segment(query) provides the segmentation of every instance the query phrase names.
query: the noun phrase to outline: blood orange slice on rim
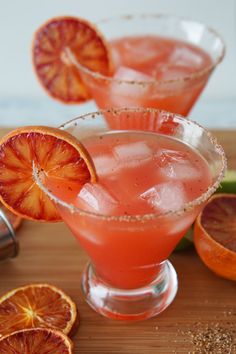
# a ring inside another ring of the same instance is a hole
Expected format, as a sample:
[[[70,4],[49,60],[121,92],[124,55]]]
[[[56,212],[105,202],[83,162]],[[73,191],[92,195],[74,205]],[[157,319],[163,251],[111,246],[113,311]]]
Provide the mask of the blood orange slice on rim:
[[[8,335],[0,339],[0,353],[3,354],[66,354],[73,354],[73,345],[70,339],[65,335],[59,331],[48,329],[43,329],[37,328],[35,329],[27,329],[15,332]]]
[[[79,190],[83,184],[89,181],[92,182],[96,180],[96,174],[93,165],[92,160],[83,146],[77,139],[68,133],[59,129],[46,127],[33,127],[18,128],[7,135],[0,140],[0,201],[9,209],[21,216],[25,218],[42,221],[57,221],[61,219],[53,203],[42,191],[37,185],[33,177],[33,163],[50,179],[59,180],[64,187],[64,194],[72,189]]]
[[[58,17],[50,20],[40,27],[35,34],[33,41],[33,64],[38,78],[41,84],[51,96],[65,103],[77,103],[82,102],[90,98],[89,92],[84,84],[80,73],[67,54],[69,49],[75,57],[76,61],[86,68],[104,75],[109,75],[111,71],[111,64],[109,48],[105,40],[95,27],[86,21],[75,17]]]
[[[46,284],[33,284],[24,287],[18,288],[8,292],[0,298],[0,337],[22,329],[31,328],[49,328],[59,330],[66,334],[68,334],[74,331],[78,322],[78,318],[76,306],[72,300],[63,292],[54,286]]]
[[[236,280],[236,194],[215,194],[208,202],[196,220],[194,230],[194,243],[197,251],[200,257],[207,266],[215,273],[227,279]]]

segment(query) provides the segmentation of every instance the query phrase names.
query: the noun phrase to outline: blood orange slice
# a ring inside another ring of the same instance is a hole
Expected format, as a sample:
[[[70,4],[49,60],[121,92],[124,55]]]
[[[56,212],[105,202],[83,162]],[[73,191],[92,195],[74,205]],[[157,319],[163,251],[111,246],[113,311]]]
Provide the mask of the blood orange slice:
[[[194,243],[197,251],[200,257],[207,266],[215,273],[227,279],[236,280],[236,194],[215,194],[209,201],[195,222],[194,235]]]
[[[0,142],[0,199],[6,207],[24,218],[43,221],[59,221],[60,217],[54,205],[51,201],[41,190],[37,185],[33,177],[32,168],[33,163],[40,169],[44,171],[45,175],[50,178],[59,179],[65,187],[68,186],[68,194],[71,186],[75,189],[79,190],[84,183],[97,180],[93,164],[87,152],[81,143],[74,137],[68,133],[55,128],[43,127],[32,127],[19,128],[6,135]]]
[[[78,62],[86,68],[104,75],[109,75],[111,71],[111,63],[109,49],[105,40],[95,27],[85,20],[74,17],[58,17],[50,20],[41,26],[35,34],[33,41],[33,64],[38,78],[41,84],[51,96],[65,103],[77,103],[82,102],[90,98],[89,92],[84,84],[79,71],[72,62],[67,54],[68,47]]]
[[[0,353],[3,354],[66,354],[73,354],[73,345],[70,339],[65,335],[59,331],[48,329],[42,329],[38,328],[36,329],[27,329],[15,332],[8,335],[0,339]]]
[[[59,330],[66,334],[73,332],[78,322],[78,318],[76,306],[72,300],[66,294],[56,287],[46,284],[36,284],[15,289],[7,293],[0,298],[0,336],[7,335],[15,331],[28,328],[50,328]]]

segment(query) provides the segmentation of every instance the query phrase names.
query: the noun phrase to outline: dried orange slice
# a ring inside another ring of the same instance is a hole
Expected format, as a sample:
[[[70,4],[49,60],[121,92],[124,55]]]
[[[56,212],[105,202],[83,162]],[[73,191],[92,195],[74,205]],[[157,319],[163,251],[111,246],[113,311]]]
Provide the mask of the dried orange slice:
[[[70,339],[65,335],[59,331],[48,329],[44,329],[39,328],[35,329],[27,329],[15,332],[8,335],[0,339],[0,353],[3,354],[73,354],[73,345]]]
[[[109,75],[111,71],[111,57],[107,43],[103,37],[94,26],[85,20],[74,17],[58,17],[50,20],[41,26],[35,34],[33,41],[33,64],[38,78],[41,84],[52,97],[66,103],[77,103],[82,102],[90,98],[89,92],[83,82],[79,71],[70,59],[67,53],[68,47],[75,57],[77,62],[89,69],[104,75]]]
[[[15,230],[16,230],[21,226],[23,219],[17,215],[13,213],[9,210],[3,205],[0,202],[0,209],[2,209],[4,213],[14,229]],[[0,234],[5,231],[5,227],[4,224],[0,223]]]
[[[215,194],[208,202],[201,213],[198,217],[195,223],[194,234],[194,242],[197,252],[204,263],[215,273],[227,279],[236,280],[236,194]]]
[[[0,140],[0,200],[10,210],[25,218],[43,221],[57,221],[61,219],[53,203],[41,190],[37,185],[33,177],[32,169],[33,161],[39,169],[43,170],[46,176],[62,181],[65,188],[68,184],[68,194],[72,184],[74,189],[76,184],[78,191],[84,183],[96,181],[96,176],[92,161],[82,144],[74,137],[68,133],[59,129],[46,127],[33,127],[18,128],[7,135]]]
[[[10,291],[0,298],[0,336],[7,335],[18,330],[30,328],[48,328],[60,330],[65,334],[68,334],[74,331],[78,323],[78,316],[76,306],[69,296],[68,296],[61,290],[52,285],[44,284],[33,284]]]

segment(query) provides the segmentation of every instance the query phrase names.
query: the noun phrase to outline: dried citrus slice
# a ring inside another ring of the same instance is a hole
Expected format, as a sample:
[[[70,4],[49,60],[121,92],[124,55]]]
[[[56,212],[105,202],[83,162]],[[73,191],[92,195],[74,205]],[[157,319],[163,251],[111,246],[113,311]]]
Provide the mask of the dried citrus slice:
[[[9,210],[3,205],[0,202],[0,209],[2,209],[4,213],[14,229],[15,230],[16,230],[21,226],[23,219],[17,215],[16,215]],[[5,227],[4,224],[0,223],[0,235],[2,231],[5,231]]]
[[[28,328],[46,328],[57,329],[66,334],[73,332],[78,322],[78,316],[76,306],[69,296],[54,286],[46,284],[34,284],[12,290],[7,293],[0,298],[0,336],[6,335],[15,331]]]
[[[73,345],[70,339],[65,335],[61,332],[56,330],[36,328],[37,329],[26,329],[12,333],[0,339],[0,353],[3,354],[66,354],[73,354]]]
[[[208,202],[201,213],[198,217],[195,223],[194,234],[194,243],[197,251],[200,257],[207,266],[215,273],[227,279],[236,280],[236,194],[215,194]]]
[[[111,64],[109,48],[105,40],[95,27],[85,20],[74,17],[58,17],[50,20],[41,26],[35,34],[33,41],[33,64],[38,78],[41,84],[51,96],[65,103],[77,103],[82,102],[90,98],[89,92],[83,82],[79,71],[70,59],[67,53],[68,47],[75,57],[77,62],[89,69],[104,75],[109,75],[111,71]]]
[[[71,185],[79,187],[88,181],[92,182],[96,180],[95,172],[92,161],[82,144],[74,137],[68,133],[59,129],[46,127],[33,127],[18,128],[7,135],[0,140],[0,199],[6,207],[21,216],[25,218],[43,221],[59,221],[60,217],[54,205],[35,183],[32,172],[32,167],[33,161],[39,169],[44,171],[45,175],[51,178],[62,180],[65,187],[68,185],[68,194]]]

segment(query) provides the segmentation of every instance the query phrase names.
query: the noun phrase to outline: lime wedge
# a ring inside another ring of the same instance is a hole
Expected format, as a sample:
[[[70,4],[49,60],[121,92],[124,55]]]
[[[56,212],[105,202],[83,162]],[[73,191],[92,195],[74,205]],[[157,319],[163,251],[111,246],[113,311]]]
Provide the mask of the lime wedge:
[[[190,248],[193,244],[193,226],[191,226],[189,230],[188,230],[184,236],[177,245],[174,251],[175,252],[181,251]]]
[[[220,187],[217,189],[217,193],[236,193],[236,170],[227,170],[224,178],[221,183]]]

